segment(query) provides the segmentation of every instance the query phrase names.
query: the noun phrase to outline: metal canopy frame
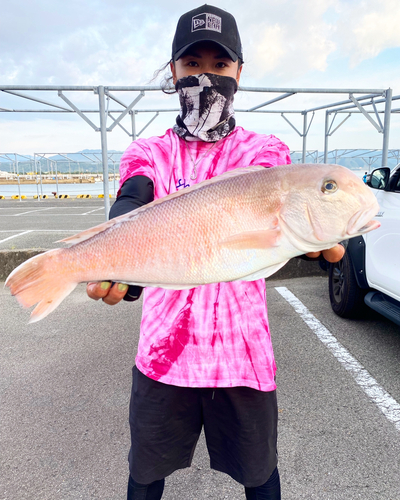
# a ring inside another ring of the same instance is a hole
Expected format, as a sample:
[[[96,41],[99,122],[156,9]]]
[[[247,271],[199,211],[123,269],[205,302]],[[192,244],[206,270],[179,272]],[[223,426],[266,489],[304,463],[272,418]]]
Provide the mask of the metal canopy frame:
[[[321,162],[325,163],[329,157],[337,164],[338,159],[346,158],[347,159],[361,159],[368,167],[368,173],[370,173],[372,165],[382,159],[382,149],[367,149],[363,150],[355,149],[335,149],[323,154],[318,156],[318,160],[321,160]],[[388,149],[388,160],[395,160],[396,165],[400,163],[400,149]]]
[[[0,91],[17,97],[21,99],[25,99],[45,105],[45,109],[13,109],[0,107],[0,112],[39,113],[76,113],[91,127],[101,135],[101,142],[105,211],[105,216],[107,221],[110,206],[109,199],[107,133],[112,131],[117,125],[134,140],[162,113],[169,112],[179,112],[179,108],[137,109],[136,106],[146,93],[163,92],[159,86],[55,86],[48,85],[36,86],[24,86],[6,85],[0,87]],[[256,114],[271,113],[278,113],[295,131],[303,139],[302,162],[305,162],[307,151],[307,137],[316,111],[325,110],[325,124],[324,163],[328,155],[328,138],[355,113],[362,114],[378,132],[383,134],[382,151],[382,167],[387,165],[390,124],[391,113],[399,113],[400,109],[392,109],[392,102],[400,98],[392,95],[392,89],[373,89],[281,88],[248,87],[239,87],[239,92],[268,93],[281,94],[276,97],[246,109],[234,109],[238,113],[252,113]],[[262,109],[297,94],[348,94],[348,99],[304,110],[288,110]],[[98,98],[98,109],[81,109],[63,92],[81,92],[95,94]],[[54,91],[63,102],[57,104],[26,93],[30,91],[39,92]],[[140,131],[136,132],[136,118],[137,113],[153,113],[154,115]],[[291,114],[298,114],[303,115],[303,128],[300,132],[287,117]],[[138,93],[128,105],[114,94],[118,92],[133,92]],[[131,118],[131,132],[120,123],[129,114]],[[332,131],[336,116],[345,112],[346,116]],[[94,113],[99,115],[99,127],[87,116]],[[119,109],[110,109],[110,102],[120,105]],[[384,104],[383,111],[376,108],[379,104]],[[111,125],[107,126],[108,117],[112,120]],[[380,114],[384,114],[383,123],[380,118]],[[309,122],[308,113],[313,113]],[[365,108],[372,105],[372,111]]]

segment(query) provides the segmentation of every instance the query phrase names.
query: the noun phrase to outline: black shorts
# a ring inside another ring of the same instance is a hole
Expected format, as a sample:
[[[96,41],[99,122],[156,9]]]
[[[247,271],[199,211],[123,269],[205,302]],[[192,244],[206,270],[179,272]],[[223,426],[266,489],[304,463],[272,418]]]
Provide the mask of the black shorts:
[[[164,478],[176,470],[190,466],[196,445],[203,426],[210,459],[211,468],[228,474],[237,481],[247,487],[256,487],[265,483],[277,465],[277,408],[276,391],[264,392],[246,387],[222,388],[195,388],[179,387],[158,382],[147,377],[134,366],[130,410],[131,447],[129,455],[130,474],[137,483],[146,484]]]

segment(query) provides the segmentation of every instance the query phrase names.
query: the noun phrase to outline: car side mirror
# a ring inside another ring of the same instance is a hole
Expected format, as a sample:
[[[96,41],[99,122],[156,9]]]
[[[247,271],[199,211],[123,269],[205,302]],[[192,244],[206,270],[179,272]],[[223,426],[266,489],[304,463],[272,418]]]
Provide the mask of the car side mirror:
[[[366,184],[370,187],[376,189],[382,190],[386,190],[389,185],[390,172],[390,168],[386,167],[382,167],[373,171],[366,179]]]

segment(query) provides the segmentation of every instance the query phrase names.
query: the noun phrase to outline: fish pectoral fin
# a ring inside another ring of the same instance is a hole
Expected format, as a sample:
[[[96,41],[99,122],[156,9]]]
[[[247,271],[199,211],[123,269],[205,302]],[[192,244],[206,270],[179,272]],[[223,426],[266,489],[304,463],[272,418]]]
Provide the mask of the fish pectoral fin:
[[[240,280],[249,281],[254,281],[262,278],[266,278],[270,276],[276,272],[284,266],[284,265],[289,261],[287,260],[283,262],[278,264],[273,265],[255,272],[247,276],[240,278]]]
[[[252,231],[235,234],[221,241],[221,245],[236,249],[265,249],[278,246],[282,234],[279,227],[275,227],[275,228],[267,230]]]
[[[313,233],[315,237],[318,241],[323,241],[324,238],[324,234],[323,227],[317,217],[314,216],[313,212],[309,206],[307,204],[307,211],[308,217]]]

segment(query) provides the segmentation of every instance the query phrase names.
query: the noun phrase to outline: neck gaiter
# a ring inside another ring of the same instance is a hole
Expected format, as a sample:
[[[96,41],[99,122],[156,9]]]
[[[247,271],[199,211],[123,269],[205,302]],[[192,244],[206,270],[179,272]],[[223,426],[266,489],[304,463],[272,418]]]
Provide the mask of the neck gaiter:
[[[188,76],[178,80],[175,86],[179,96],[181,109],[173,129],[179,136],[187,140],[194,140],[199,139],[206,142],[215,142],[227,136],[235,128],[235,120],[233,106],[233,99],[238,87],[235,78],[207,73]]]

